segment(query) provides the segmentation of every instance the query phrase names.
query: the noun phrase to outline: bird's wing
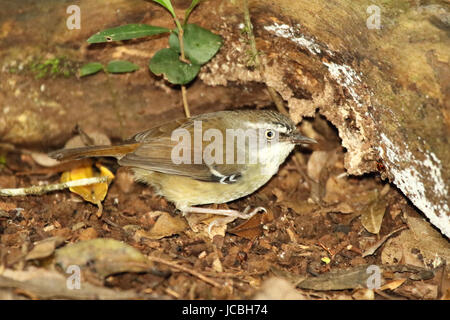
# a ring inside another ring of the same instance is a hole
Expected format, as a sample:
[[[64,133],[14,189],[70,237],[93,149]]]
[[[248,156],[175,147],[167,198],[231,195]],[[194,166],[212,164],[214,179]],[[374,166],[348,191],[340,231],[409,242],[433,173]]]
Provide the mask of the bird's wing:
[[[208,165],[204,162],[202,157],[200,157],[201,162],[197,164],[195,161],[195,154],[203,155],[201,150],[195,147],[194,136],[194,118],[184,119],[159,126],[137,134],[129,140],[142,143],[134,152],[129,153],[119,160],[120,165],[140,168],[163,173],[190,177],[197,180],[222,183],[235,183],[240,179],[241,173],[245,168],[246,164],[225,164],[215,163]],[[173,131],[177,129],[186,129],[190,136],[190,142],[187,142],[185,151],[190,155],[190,163],[181,163],[177,164],[172,155],[174,148],[179,145],[179,141],[171,139]],[[214,123],[217,119],[201,119],[204,128],[215,128],[220,127],[220,123]],[[202,150],[210,143],[202,141]]]

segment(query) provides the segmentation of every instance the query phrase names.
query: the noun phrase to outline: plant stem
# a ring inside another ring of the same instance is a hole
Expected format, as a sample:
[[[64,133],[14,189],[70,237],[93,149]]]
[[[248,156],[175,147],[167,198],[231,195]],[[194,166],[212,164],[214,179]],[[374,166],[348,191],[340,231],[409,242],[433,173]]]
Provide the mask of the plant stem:
[[[181,58],[180,59],[181,61],[189,64],[190,62],[186,59],[185,55],[184,46],[184,41],[183,39],[184,31],[177,17],[174,18],[178,31],[178,37],[180,45]]]
[[[184,85],[181,86],[182,94],[183,104],[186,117],[186,118],[190,118],[190,112],[187,99],[187,95],[186,86]]]
[[[255,61],[255,65],[259,70],[262,78],[265,79],[265,73],[264,66],[260,63],[259,54],[256,45],[255,37],[253,31],[253,26],[251,22],[248,4],[248,0],[243,0],[244,18],[244,22],[250,44],[251,54],[253,58],[254,56]],[[279,112],[287,115],[288,112],[284,105],[282,100],[276,90],[269,86],[268,86],[266,82],[267,89],[271,98],[275,104]]]
[[[185,56],[183,35],[184,37],[184,31],[177,17],[175,16],[174,15],[174,20],[178,30],[178,37],[180,46],[180,50],[181,54],[180,60],[185,63],[190,64],[190,61],[187,60]],[[186,86],[181,84],[182,98],[184,109],[185,115],[188,119],[190,116],[190,112],[188,103],[187,98],[187,93]]]

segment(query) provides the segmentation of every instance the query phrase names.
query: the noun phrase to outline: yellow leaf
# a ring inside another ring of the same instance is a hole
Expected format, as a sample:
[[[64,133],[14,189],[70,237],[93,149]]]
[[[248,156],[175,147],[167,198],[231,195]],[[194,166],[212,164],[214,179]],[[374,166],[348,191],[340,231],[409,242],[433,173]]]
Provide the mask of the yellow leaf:
[[[98,205],[101,211],[101,203],[104,199],[106,195],[108,190],[108,186],[114,177],[114,174],[105,167],[97,163],[96,166],[100,171],[94,171],[92,166],[76,168],[62,174],[61,179],[62,182],[65,182],[88,178],[104,176],[108,177],[108,182],[84,186],[72,187],[71,186],[70,191],[79,195],[85,200],[92,203]]]
[[[329,264],[331,261],[332,260],[328,257],[323,257],[322,256],[321,261],[327,264]]]

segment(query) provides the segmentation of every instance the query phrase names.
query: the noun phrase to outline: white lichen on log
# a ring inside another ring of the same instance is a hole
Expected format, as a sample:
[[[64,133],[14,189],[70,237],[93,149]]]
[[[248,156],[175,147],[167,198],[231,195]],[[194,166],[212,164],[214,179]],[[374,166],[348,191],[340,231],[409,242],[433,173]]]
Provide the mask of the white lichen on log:
[[[410,152],[407,144],[404,144],[400,147],[396,145],[383,133],[380,133],[381,143],[377,148],[381,158],[385,159],[385,163],[389,171],[394,178],[393,183],[406,194],[416,207],[426,214],[426,215],[435,226],[439,227],[446,236],[450,237],[449,199],[448,188],[443,179],[441,173],[442,167],[438,158],[432,152],[423,152],[424,160],[419,160]],[[421,167],[428,172],[428,179],[434,181],[433,189],[428,192],[433,192],[435,198],[440,199],[439,201],[431,202],[428,198],[424,183],[425,177],[417,168]],[[405,163],[410,164],[405,167]]]

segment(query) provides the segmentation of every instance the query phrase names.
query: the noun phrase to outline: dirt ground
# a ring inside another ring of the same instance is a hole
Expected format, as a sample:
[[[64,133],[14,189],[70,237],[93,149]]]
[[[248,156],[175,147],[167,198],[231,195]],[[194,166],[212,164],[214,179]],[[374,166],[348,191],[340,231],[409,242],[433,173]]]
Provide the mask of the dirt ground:
[[[248,221],[239,220],[229,224],[225,236],[217,234],[211,239],[205,228],[195,231],[185,224],[180,228],[165,231],[157,237],[151,231],[163,216],[180,218],[173,205],[156,195],[150,187],[133,182],[131,174],[126,168],[120,168],[112,161],[103,161],[116,175],[104,202],[102,217],[97,217],[97,207],[67,190],[36,196],[0,197],[0,236],[1,268],[19,271],[53,270],[58,262],[53,249],[75,242],[109,238],[121,241],[136,249],[144,255],[164,260],[152,263],[150,272],[126,272],[134,269],[129,267],[115,275],[100,271],[103,262],[114,263],[114,257],[93,257],[82,267],[84,280],[95,285],[133,293],[134,297],[189,299],[248,299],[256,296],[281,298],[328,299],[375,298],[380,299],[435,299],[445,294],[442,284],[444,270],[441,266],[424,278],[405,277],[404,269],[397,275],[391,270],[383,276],[383,283],[392,285],[369,293],[359,283],[360,279],[351,278],[344,281],[346,290],[326,290],[342,280],[340,276],[330,277],[328,287],[320,289],[322,282],[305,285],[304,289],[296,289],[291,285],[284,289],[283,277],[300,288],[303,279],[314,279],[338,270],[353,270],[369,265],[383,265],[390,259],[400,266],[412,259],[404,255],[414,255],[417,269],[407,271],[417,275],[418,270],[427,266],[427,261],[419,250],[401,253],[402,249],[395,247],[394,253],[382,255],[399,243],[385,245],[386,236],[395,237],[408,230],[408,219],[423,219],[398,191],[381,181],[377,175],[356,178],[345,175],[343,165],[343,150],[333,129],[328,127],[321,133],[327,140],[326,150],[301,150],[289,158],[275,177],[265,186],[254,194],[220,207],[243,210],[247,207],[264,206],[268,212],[254,217]],[[17,151],[5,152],[0,173],[0,185],[17,188],[59,182],[61,169],[48,169],[46,174],[38,174],[42,169],[30,155]],[[2,296],[35,298],[52,297],[51,289],[41,291],[26,286],[0,290]],[[34,258],[28,255],[41,241],[52,237],[61,239],[52,250]],[[382,219],[378,235],[368,232],[362,222],[380,215],[380,207]],[[325,121],[320,118],[309,122],[313,128],[323,128]],[[273,276],[277,288],[264,289],[264,282]],[[381,238],[381,248],[363,258],[364,253],[380,245]],[[61,295],[71,298],[70,292]],[[205,226],[211,221],[206,219]]]

